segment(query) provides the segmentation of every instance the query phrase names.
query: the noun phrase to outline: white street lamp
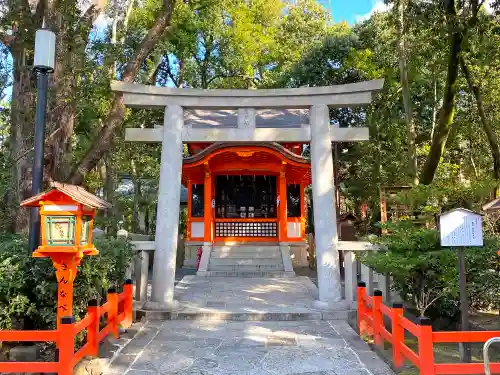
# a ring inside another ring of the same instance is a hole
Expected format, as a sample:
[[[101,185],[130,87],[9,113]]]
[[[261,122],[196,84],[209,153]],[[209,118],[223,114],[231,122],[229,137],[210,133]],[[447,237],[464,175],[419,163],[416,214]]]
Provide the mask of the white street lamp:
[[[36,31],[35,39],[34,62],[34,70],[38,73],[37,82],[37,97],[34,140],[34,161],[32,171],[32,196],[41,193],[43,186],[44,146],[47,95],[48,87],[48,77],[49,73],[53,72],[55,67],[55,58],[56,36],[52,31],[45,29],[43,24],[43,28]],[[40,216],[38,212],[38,208],[31,209],[29,245],[32,252],[38,247],[40,239]]]

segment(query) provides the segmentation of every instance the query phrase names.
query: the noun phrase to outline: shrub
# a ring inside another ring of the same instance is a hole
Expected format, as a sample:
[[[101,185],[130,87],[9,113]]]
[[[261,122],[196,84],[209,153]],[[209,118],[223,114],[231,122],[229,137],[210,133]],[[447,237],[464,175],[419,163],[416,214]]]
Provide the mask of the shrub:
[[[55,277],[55,271],[50,260],[45,258],[32,258],[25,236],[0,234],[0,329],[49,329],[55,327],[57,294],[57,285]],[[85,314],[88,301],[95,298],[102,298],[106,289],[110,287],[120,287],[123,283],[127,266],[132,259],[132,251],[128,243],[114,239],[96,239],[95,244],[100,251],[99,256],[85,257],[82,261],[75,282],[75,293],[73,305],[74,316],[78,319]]]
[[[485,233],[484,238],[484,244],[483,248],[473,247],[465,249],[467,272],[467,287],[471,306],[477,309],[497,311],[500,310],[500,259],[497,252],[500,248],[500,237],[489,233]]]
[[[427,309],[443,296],[454,298],[458,292],[457,258],[452,251],[441,249],[439,243],[439,234],[436,230],[416,226],[408,220],[389,224],[390,235],[374,238],[373,242],[386,246],[388,251],[375,253],[371,252],[362,255],[362,261],[379,273],[391,275],[393,279],[393,286],[403,299],[411,304],[417,310],[420,315],[424,315]]]
[[[375,253],[369,252],[362,255],[362,261],[379,273],[387,274],[393,277],[393,287],[407,303],[415,308],[420,315],[454,317],[458,314],[459,302],[458,268],[456,251],[440,246],[438,229],[417,226],[410,221],[401,221],[389,224],[388,229],[390,234],[372,239],[372,241],[387,246],[387,251]],[[467,285],[471,306],[481,308],[500,308],[500,280],[497,250],[500,245],[499,238],[485,233],[484,247],[465,248],[467,276]]]

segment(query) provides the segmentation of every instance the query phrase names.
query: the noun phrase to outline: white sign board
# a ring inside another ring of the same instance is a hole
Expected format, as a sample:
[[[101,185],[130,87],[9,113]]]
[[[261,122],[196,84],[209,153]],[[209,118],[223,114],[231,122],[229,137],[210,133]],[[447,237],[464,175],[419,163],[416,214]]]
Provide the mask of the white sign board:
[[[440,232],[441,246],[448,247],[483,246],[482,221],[481,215],[465,209],[456,209],[441,215],[439,219],[440,223]]]

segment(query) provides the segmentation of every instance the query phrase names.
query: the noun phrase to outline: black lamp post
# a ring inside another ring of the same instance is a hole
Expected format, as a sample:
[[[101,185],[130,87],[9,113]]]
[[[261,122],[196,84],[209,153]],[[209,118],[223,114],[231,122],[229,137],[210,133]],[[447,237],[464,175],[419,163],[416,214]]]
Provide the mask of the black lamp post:
[[[36,31],[34,57],[34,70],[37,74],[37,96],[36,113],[34,137],[34,161],[32,171],[32,196],[41,193],[43,185],[44,151],[44,146],[46,115],[46,109],[48,85],[48,77],[49,73],[53,72],[55,64],[55,53],[56,35],[51,31],[43,28]],[[30,226],[29,245],[31,250],[35,250],[39,246],[40,234],[40,217],[38,208],[32,208],[30,215]]]

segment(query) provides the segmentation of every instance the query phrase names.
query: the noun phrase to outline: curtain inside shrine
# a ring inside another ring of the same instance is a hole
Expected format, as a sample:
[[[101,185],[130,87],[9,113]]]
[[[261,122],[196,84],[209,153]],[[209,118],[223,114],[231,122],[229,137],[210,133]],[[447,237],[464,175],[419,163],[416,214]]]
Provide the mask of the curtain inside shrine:
[[[216,218],[276,218],[277,214],[276,201],[277,197],[276,190],[276,176],[248,175],[224,175],[216,177],[215,195],[216,207]]]

